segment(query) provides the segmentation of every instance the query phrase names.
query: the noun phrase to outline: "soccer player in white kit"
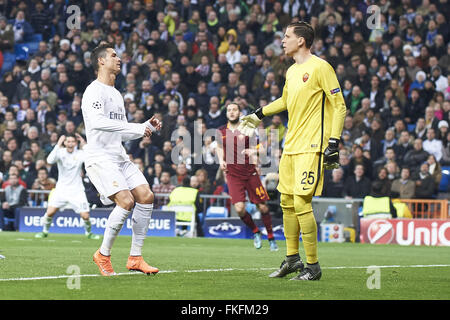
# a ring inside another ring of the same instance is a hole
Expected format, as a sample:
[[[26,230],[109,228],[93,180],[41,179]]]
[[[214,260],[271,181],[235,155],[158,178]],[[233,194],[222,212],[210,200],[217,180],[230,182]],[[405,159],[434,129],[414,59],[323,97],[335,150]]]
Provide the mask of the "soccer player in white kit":
[[[154,117],[141,124],[127,122],[126,112],[122,95],[114,86],[116,75],[120,72],[121,61],[113,46],[102,43],[92,51],[92,65],[97,74],[97,78],[86,88],[82,100],[82,110],[86,131],[87,144],[84,149],[86,154],[85,163],[86,173],[100,194],[103,204],[116,204],[108,218],[101,247],[95,253],[93,259],[99,268],[101,274],[105,276],[115,275],[110,259],[111,251],[114,241],[121,230],[126,219],[132,211],[132,240],[130,253],[126,266],[128,270],[134,270],[149,274],[155,274],[160,270],[147,264],[142,257],[142,248],[148,229],[153,209],[154,196],[147,181],[141,171],[129,158],[121,142],[151,135],[153,131],[161,129],[161,123]]]
[[[78,143],[77,140],[80,141],[80,148],[82,149],[85,143],[84,139],[78,134],[75,135],[62,135],[58,140],[57,144],[47,158],[47,161],[50,165],[56,163],[58,168],[58,180],[56,186],[50,193],[47,210],[43,217],[43,230],[35,235],[36,238],[47,238],[54,214],[61,208],[72,208],[75,212],[79,214],[84,221],[85,235],[90,239],[99,239],[100,237],[91,232],[91,225],[89,211],[89,204],[86,197],[85,190],[82,180],[81,173],[84,160],[84,152],[76,148]]]

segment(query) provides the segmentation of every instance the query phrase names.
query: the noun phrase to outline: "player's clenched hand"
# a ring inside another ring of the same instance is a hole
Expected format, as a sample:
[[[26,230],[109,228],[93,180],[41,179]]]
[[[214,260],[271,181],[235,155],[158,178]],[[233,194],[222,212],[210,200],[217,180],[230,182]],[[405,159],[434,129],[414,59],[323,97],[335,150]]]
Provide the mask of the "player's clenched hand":
[[[260,107],[259,109],[255,111],[255,112],[244,117],[242,119],[237,129],[244,135],[251,137],[254,133],[256,128],[258,127],[261,122],[261,121],[264,116],[262,113],[262,109]]]
[[[62,146],[64,142],[66,137],[65,135],[61,135],[57,143],[57,144],[60,148]]]
[[[325,149],[324,154],[324,168],[328,170],[339,168],[339,139],[330,138],[329,140],[328,147]]]
[[[146,123],[147,127],[152,131],[160,130],[162,125],[160,121],[154,116],[152,116]]]

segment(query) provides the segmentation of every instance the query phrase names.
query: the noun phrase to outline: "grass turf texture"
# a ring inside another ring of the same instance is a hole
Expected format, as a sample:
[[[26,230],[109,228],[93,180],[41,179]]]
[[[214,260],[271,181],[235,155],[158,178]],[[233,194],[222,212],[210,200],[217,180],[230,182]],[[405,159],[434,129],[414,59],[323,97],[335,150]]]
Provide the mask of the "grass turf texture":
[[[279,266],[285,254],[285,241],[278,241],[280,251],[271,253],[267,239],[263,243],[263,248],[255,250],[251,240],[199,238],[195,239],[150,237],[146,239],[143,254],[148,263],[159,268],[160,274],[153,276],[138,274],[125,274],[114,277],[100,277],[98,268],[92,260],[92,255],[101,244],[101,240],[89,240],[81,235],[50,234],[47,239],[35,239],[33,233],[0,232],[0,254],[6,257],[0,260],[0,299],[83,299],[94,300],[98,299],[225,300],[279,300],[320,299],[332,300],[379,299],[450,299],[450,266],[410,267],[416,265],[450,265],[449,248],[439,247],[355,244],[347,243],[339,244],[319,243],[319,256],[323,272],[322,280],[312,282],[288,281],[294,274],[282,279],[272,279],[267,276]],[[112,251],[112,263],[117,273],[129,273],[125,266],[129,252],[131,236],[118,236]],[[380,268],[380,289],[368,289],[367,282],[372,273],[367,273],[367,266],[390,266]],[[72,265],[78,266],[82,276],[79,280],[80,289],[69,290],[67,284],[70,279],[66,269]],[[21,280],[4,280],[15,278],[47,277],[63,276],[57,279]],[[305,257],[302,248],[301,257]]]

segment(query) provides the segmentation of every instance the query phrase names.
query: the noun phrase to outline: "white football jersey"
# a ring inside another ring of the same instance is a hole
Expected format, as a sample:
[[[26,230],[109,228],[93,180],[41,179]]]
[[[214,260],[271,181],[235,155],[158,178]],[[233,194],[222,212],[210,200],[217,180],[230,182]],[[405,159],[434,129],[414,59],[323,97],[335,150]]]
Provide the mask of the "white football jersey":
[[[82,180],[81,173],[82,169],[82,165],[84,161],[84,151],[75,148],[73,152],[69,153],[66,148],[60,147],[57,144],[49,155],[48,154],[47,161],[50,165],[51,164],[57,163],[58,173],[58,179],[55,188],[60,189],[67,190],[75,190],[84,192],[85,189]]]
[[[128,123],[122,95],[114,86],[107,85],[95,79],[86,89],[83,95],[81,107],[86,131],[87,144],[83,149],[86,154],[85,162],[87,167],[93,163],[99,163],[106,161],[120,162],[130,160],[122,144],[122,141],[137,139],[143,136],[146,126],[145,124]]]

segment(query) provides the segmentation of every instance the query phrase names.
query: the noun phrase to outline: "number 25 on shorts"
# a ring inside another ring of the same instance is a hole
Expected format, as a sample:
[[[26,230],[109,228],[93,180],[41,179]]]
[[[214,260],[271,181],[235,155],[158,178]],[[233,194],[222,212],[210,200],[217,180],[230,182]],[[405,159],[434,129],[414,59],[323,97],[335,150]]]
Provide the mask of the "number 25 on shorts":
[[[304,171],[301,175],[301,182],[300,182],[303,186],[303,190],[307,190],[311,189],[314,184],[315,180],[314,173],[313,171]]]

